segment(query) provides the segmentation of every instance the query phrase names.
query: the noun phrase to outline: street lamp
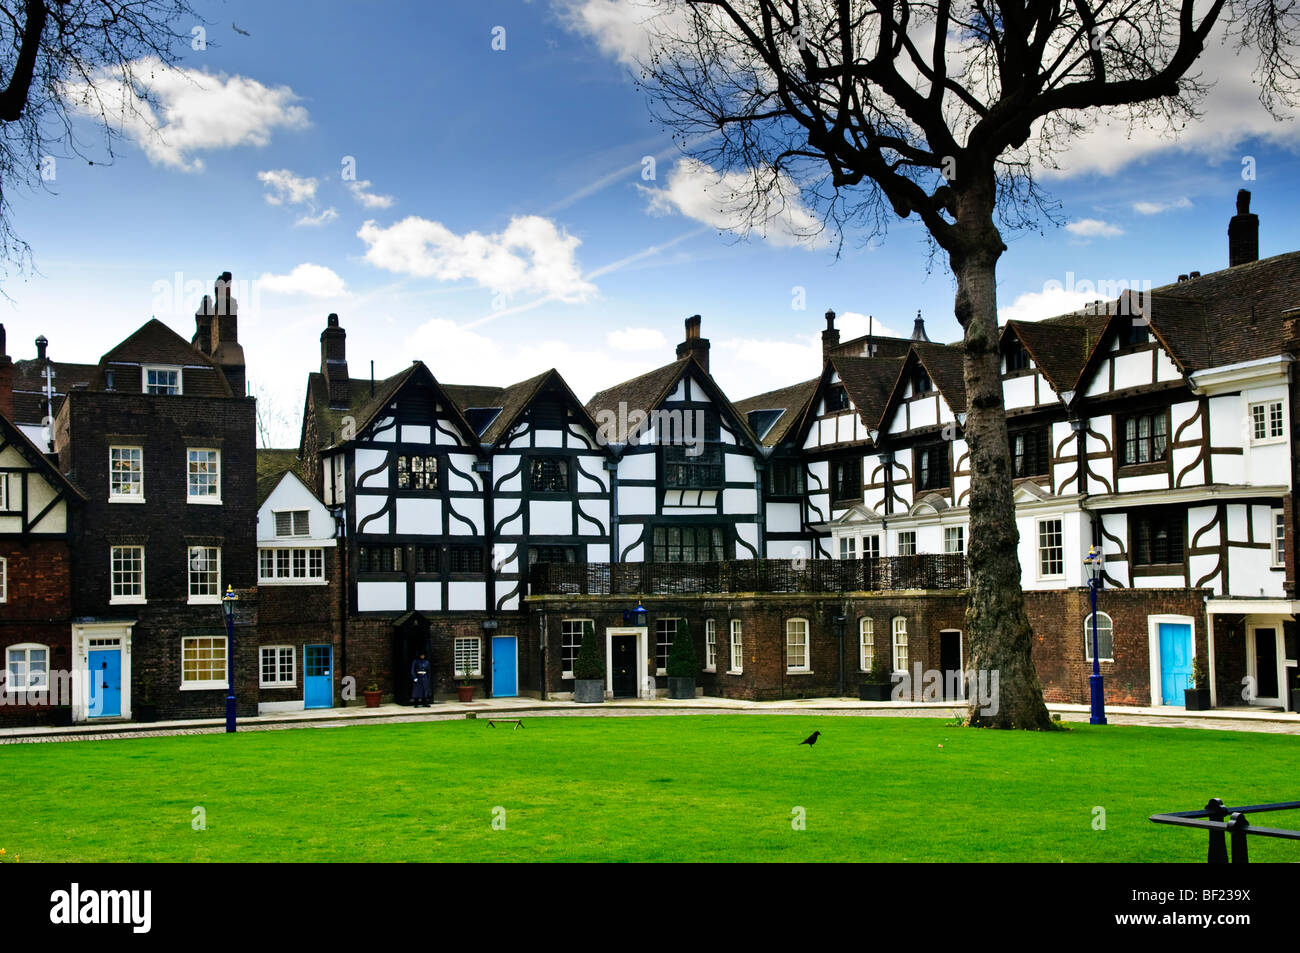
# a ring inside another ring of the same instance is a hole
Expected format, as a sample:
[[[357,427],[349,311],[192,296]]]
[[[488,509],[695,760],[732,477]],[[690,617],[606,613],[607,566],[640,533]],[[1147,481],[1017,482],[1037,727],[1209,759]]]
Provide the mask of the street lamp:
[[[228,692],[226,700],[226,733],[236,733],[236,701],[234,671],[234,620],[235,604],[239,599],[229,584],[226,592],[223,596],[221,603],[227,631]]]
[[[1090,677],[1090,697],[1091,705],[1090,724],[1105,724],[1103,679],[1099,667],[1097,598],[1102,576],[1103,560],[1101,550],[1096,546],[1092,546],[1083,562],[1089,582],[1091,603],[1093,671]]]
[[[624,610],[624,624],[640,627],[645,627],[647,623],[647,611],[639,599],[636,608],[629,610]]]

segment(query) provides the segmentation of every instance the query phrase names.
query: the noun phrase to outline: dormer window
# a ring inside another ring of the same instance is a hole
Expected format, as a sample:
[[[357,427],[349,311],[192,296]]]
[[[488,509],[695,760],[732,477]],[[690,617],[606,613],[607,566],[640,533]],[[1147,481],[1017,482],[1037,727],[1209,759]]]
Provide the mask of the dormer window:
[[[1005,356],[1005,372],[1009,373],[1029,369],[1029,356],[1022,344],[1016,339],[1012,338],[1008,344]]]
[[[143,390],[145,394],[160,395],[180,395],[182,391],[181,372],[180,368],[156,367],[144,367],[143,372]]]
[[[912,392],[914,396],[930,393],[933,388],[932,382],[928,374],[923,367],[917,366],[914,370],[912,376]]]
[[[1123,342],[1125,346],[1136,346],[1146,344],[1150,342],[1149,324],[1141,318],[1135,318],[1130,321],[1123,335]]]
[[[832,386],[827,390],[825,402],[825,412],[829,414],[849,409],[849,399],[845,387],[841,384]]]

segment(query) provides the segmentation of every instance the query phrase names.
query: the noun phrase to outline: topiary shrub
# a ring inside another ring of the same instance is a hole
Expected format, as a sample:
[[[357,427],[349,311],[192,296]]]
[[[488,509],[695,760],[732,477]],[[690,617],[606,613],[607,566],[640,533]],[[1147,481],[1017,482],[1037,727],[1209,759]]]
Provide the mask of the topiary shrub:
[[[675,636],[671,648],[667,666],[667,675],[672,678],[695,678],[699,670],[699,666],[692,637],[690,636],[688,624],[685,619],[679,619]]]
[[[581,644],[574,663],[574,678],[580,680],[603,680],[605,676],[605,667],[602,653],[595,635],[592,623],[586,622],[583,627],[583,635]]]

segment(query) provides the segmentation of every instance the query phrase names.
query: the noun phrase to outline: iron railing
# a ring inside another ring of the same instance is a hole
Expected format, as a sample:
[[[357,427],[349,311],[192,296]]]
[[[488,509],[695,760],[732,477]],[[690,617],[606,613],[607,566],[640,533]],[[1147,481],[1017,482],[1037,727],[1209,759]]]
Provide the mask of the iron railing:
[[[1229,863],[1227,835],[1231,835],[1231,863],[1249,864],[1247,837],[1251,835],[1300,840],[1300,830],[1292,830],[1252,826],[1247,819],[1247,814],[1300,809],[1300,801],[1236,807],[1225,807],[1221,799],[1213,798],[1203,810],[1155,814],[1149,818],[1152,822],[1207,830],[1209,838],[1207,863]]]
[[[960,554],[925,554],[854,560],[735,560],[711,562],[655,562],[643,563],[535,564],[530,571],[530,595],[618,595],[635,596],[669,594],[756,593],[832,593],[892,590],[958,590],[968,587],[966,557]]]

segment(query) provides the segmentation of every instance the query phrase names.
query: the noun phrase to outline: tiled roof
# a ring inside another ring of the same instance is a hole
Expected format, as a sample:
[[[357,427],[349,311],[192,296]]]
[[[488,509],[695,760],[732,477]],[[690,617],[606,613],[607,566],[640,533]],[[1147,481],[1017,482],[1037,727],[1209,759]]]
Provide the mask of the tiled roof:
[[[19,424],[40,425],[47,414],[47,410],[42,372],[47,362],[33,358],[14,362],[14,420]],[[97,365],[92,365],[50,361],[54,376],[54,410],[56,415],[63,397],[71,389],[86,387],[97,372]]]
[[[279,484],[286,473],[292,472],[310,488],[311,484],[304,472],[302,463],[298,457],[298,449],[258,449],[256,455],[256,480],[257,502],[259,508]]]
[[[648,413],[659,405],[685,370],[688,358],[683,358],[597,393],[586,404],[587,411],[594,419],[603,409],[618,413],[620,403],[625,403],[629,411],[638,410]]]
[[[959,344],[947,345],[928,342],[913,342],[913,348],[934,384],[954,414],[966,411],[966,396],[964,384],[964,347]]]
[[[878,426],[891,393],[904,363],[901,357],[884,358],[846,357],[832,357],[831,362],[844,384],[846,390],[863,423],[870,429]]]
[[[225,375],[215,363],[169,327],[157,319],[151,319],[103,356],[88,388],[94,390],[106,390],[105,372],[112,365],[140,366],[150,364],[174,365],[182,367],[182,390],[187,395],[230,397],[234,396]],[[115,382],[115,389],[124,389]]]
[[[1037,366],[1057,392],[1074,390],[1079,376],[1109,320],[1105,315],[1091,314],[1071,314],[1042,321],[1009,321],[1008,326],[1013,329]]]
[[[816,392],[821,378],[814,379],[774,390],[738,401],[733,406],[748,419],[751,413],[761,411],[782,411],[765,431],[761,430],[755,431],[763,446],[778,446],[798,423],[801,419],[805,409]]]

